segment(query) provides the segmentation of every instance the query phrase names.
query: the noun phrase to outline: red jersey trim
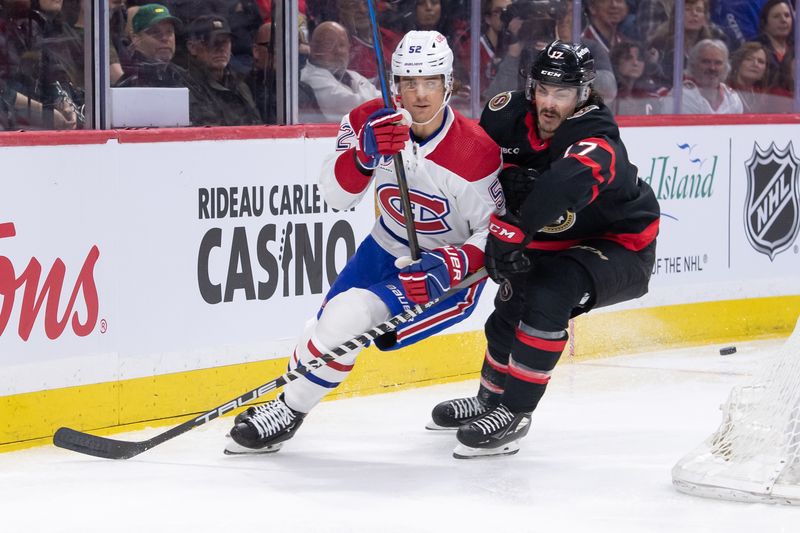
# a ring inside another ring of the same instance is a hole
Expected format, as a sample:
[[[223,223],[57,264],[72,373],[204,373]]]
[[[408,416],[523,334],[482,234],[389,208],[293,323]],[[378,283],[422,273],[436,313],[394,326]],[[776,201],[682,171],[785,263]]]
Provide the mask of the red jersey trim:
[[[660,218],[654,221],[650,224],[640,233],[620,234],[605,234],[602,238],[616,242],[626,248],[633,251],[640,251],[651,243],[657,236],[659,230]]]
[[[539,152],[550,147],[550,139],[544,140],[540,139],[534,122],[534,118],[532,112],[528,111],[525,116],[525,122],[528,133],[528,140],[534,151]]]
[[[484,266],[484,252],[479,248],[471,244],[466,244],[460,248],[467,256],[468,264],[468,272],[472,273]]]
[[[454,173],[468,182],[476,182],[488,176],[501,168],[502,160],[499,146],[476,124],[466,119],[451,109],[454,116],[453,121],[441,142],[425,158]]]
[[[335,370],[343,372],[348,372],[353,369],[354,365],[345,365],[341,363],[334,361],[330,361],[325,365]],[[319,358],[323,353],[319,350],[318,350],[311,340],[309,340],[307,346],[312,355],[316,358]]]
[[[334,168],[334,174],[339,185],[347,192],[351,194],[359,194],[364,191],[369,184],[372,176],[364,175],[357,167],[354,159],[357,155],[354,147],[343,152],[337,157]]]

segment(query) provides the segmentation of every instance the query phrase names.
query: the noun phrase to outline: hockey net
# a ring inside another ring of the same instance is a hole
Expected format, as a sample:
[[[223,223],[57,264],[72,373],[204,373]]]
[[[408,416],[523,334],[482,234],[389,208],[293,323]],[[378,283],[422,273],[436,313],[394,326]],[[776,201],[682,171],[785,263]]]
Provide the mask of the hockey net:
[[[678,490],[695,495],[720,499],[800,505],[800,320],[793,333],[778,351],[759,370],[751,384],[734,388],[722,408],[723,418],[721,425],[703,444],[679,461],[672,470],[673,483]]]

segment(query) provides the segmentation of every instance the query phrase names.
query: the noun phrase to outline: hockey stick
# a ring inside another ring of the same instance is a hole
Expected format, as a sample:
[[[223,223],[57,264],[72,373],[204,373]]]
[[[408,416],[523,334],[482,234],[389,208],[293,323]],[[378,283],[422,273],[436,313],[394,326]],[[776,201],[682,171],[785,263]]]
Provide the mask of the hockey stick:
[[[416,261],[420,259],[420,250],[416,233],[413,210],[411,205],[408,186],[405,174],[402,153],[398,153],[393,156],[394,167],[400,193],[401,203],[404,215],[411,260]],[[387,86],[382,44],[378,23],[375,11],[374,0],[366,0],[368,7],[373,37],[374,49],[376,54],[377,68],[384,108],[394,108]]]
[[[395,330],[398,326],[418,316],[428,309],[486,277],[485,269],[481,268],[437,299],[421,305],[416,305],[335,348],[310,361],[305,365],[288,372],[211,410],[144,441],[126,441],[97,436],[64,427],[57,429],[52,442],[58,447],[93,456],[110,459],[130,459],[152,448],[248,403],[301,377],[332,362],[356,349],[364,347],[377,337]]]

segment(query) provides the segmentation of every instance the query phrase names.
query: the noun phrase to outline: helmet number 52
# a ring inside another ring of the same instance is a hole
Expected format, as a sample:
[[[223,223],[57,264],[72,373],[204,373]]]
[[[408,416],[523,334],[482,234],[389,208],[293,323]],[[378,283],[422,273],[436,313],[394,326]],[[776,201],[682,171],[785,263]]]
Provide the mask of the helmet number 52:
[[[422,46],[410,46],[409,49],[409,53],[421,53],[422,49]]]

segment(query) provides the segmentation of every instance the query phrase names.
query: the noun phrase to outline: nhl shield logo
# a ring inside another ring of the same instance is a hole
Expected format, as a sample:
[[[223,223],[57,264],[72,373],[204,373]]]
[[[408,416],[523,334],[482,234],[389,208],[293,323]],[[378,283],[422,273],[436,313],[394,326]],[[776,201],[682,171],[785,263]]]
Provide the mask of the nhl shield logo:
[[[747,237],[754,250],[769,256],[771,262],[776,255],[790,247],[796,238],[800,227],[800,194],[798,190],[798,175],[800,168],[800,160],[794,155],[791,141],[783,150],[778,149],[774,142],[765,150],[755,143],[752,156],[746,163],[746,168],[748,180],[747,195],[744,212],[744,219]]]

